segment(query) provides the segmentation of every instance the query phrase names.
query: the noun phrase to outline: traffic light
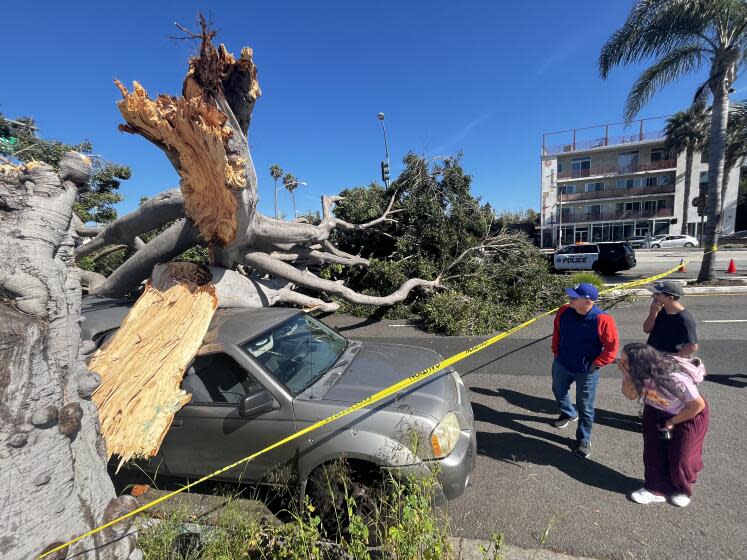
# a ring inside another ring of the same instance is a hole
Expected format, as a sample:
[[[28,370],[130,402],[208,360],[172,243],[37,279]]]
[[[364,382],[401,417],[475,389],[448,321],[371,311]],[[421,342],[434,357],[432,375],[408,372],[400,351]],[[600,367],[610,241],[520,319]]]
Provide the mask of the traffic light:
[[[388,182],[390,177],[389,172],[389,166],[387,162],[382,160],[381,165],[381,173],[382,179],[385,183]]]

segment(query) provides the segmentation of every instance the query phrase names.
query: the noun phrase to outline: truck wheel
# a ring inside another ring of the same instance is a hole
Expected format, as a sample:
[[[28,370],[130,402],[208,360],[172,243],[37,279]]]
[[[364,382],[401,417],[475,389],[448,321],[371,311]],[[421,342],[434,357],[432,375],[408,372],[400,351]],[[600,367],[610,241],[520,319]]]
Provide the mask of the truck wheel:
[[[369,529],[369,546],[376,546],[379,540],[376,525],[378,518],[377,509],[382,497],[381,475],[377,466],[368,463],[338,460],[317,467],[311,474],[307,482],[306,493],[311,504],[315,509],[314,513],[320,517],[322,528],[327,537],[335,541],[345,537],[349,534],[350,520],[349,512],[357,515]],[[352,507],[348,508],[349,501]]]

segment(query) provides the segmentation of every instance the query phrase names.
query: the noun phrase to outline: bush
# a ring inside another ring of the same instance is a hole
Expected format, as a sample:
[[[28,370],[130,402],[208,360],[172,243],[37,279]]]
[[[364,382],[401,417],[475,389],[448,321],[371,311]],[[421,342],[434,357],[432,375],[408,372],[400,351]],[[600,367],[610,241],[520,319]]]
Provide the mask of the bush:
[[[582,271],[574,273],[568,277],[566,281],[569,287],[582,283],[589,283],[595,286],[600,290],[604,288],[604,283],[602,278],[594,272],[588,271]]]

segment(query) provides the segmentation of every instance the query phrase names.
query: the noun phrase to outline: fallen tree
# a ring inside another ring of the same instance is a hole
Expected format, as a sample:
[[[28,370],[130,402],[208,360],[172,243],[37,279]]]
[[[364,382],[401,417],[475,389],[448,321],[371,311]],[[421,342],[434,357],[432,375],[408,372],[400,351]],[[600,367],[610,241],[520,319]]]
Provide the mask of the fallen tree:
[[[339,250],[328,241],[334,229],[365,231],[395,219],[394,196],[382,215],[365,223],[355,224],[335,217],[332,208],[345,200],[338,196],[323,196],[321,222],[314,225],[303,220],[287,222],[263,215],[257,209],[257,178],[249,149],[247,137],[253,109],[261,94],[251,48],[244,48],[237,60],[221,44],[217,49],[212,43],[213,33],[201,19],[202,31],[193,36],[201,41],[199,56],[191,59],[180,97],[161,95],[152,100],[140,84],[135,83],[131,91],[116,81],[123,98],[118,105],[126,124],[120,125],[122,131],[143,136],[163,151],[180,176],[180,188],[153,197],[132,213],[109,224],[75,252],[79,259],[112,245],[138,247],[133,255],[91,292],[98,295],[119,296],[132,290],[150,276],[156,264],[170,261],[198,243],[208,246],[211,266],[237,273],[247,279],[241,282],[232,273],[221,276],[232,280],[230,288],[218,291],[230,297],[232,307],[238,302],[262,301],[269,292],[273,303],[287,303],[331,311],[338,307],[328,296],[370,305],[389,305],[402,300],[415,288],[437,288],[441,279],[410,279],[391,294],[375,297],[360,294],[338,283],[323,279],[309,270],[312,266],[330,262],[346,266],[367,266],[367,259]],[[170,226],[149,242],[138,246],[137,237],[171,223]],[[314,291],[317,296],[295,292],[299,288]]]
[[[131,495],[117,498],[106,470],[105,444],[99,433],[98,414],[90,398],[101,378],[85,366],[84,359],[94,348],[92,341],[81,341],[79,324],[81,303],[80,274],[74,265],[73,252],[76,223],[72,210],[78,190],[86,184],[90,175],[90,159],[70,152],[60,161],[58,173],[49,165],[36,162],[20,166],[0,165],[0,290],[0,485],[3,497],[0,512],[0,557],[8,559],[30,559],[125,513],[135,504]],[[47,558],[133,559],[141,557],[135,546],[135,535],[128,533],[129,523],[124,521]]]

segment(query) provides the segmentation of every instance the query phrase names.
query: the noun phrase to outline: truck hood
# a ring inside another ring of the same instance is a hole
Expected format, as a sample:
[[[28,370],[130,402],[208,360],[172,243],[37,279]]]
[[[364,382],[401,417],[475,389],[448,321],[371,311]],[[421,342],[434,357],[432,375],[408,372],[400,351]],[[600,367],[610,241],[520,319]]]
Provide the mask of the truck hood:
[[[365,342],[355,358],[345,371],[324,396],[323,400],[351,403],[357,402],[375,393],[441,361],[442,357],[432,350],[424,348],[406,345]],[[438,420],[448,411],[458,409],[458,389],[450,367],[397,394],[384,405],[388,408],[396,408],[404,411],[409,410],[429,415]]]

